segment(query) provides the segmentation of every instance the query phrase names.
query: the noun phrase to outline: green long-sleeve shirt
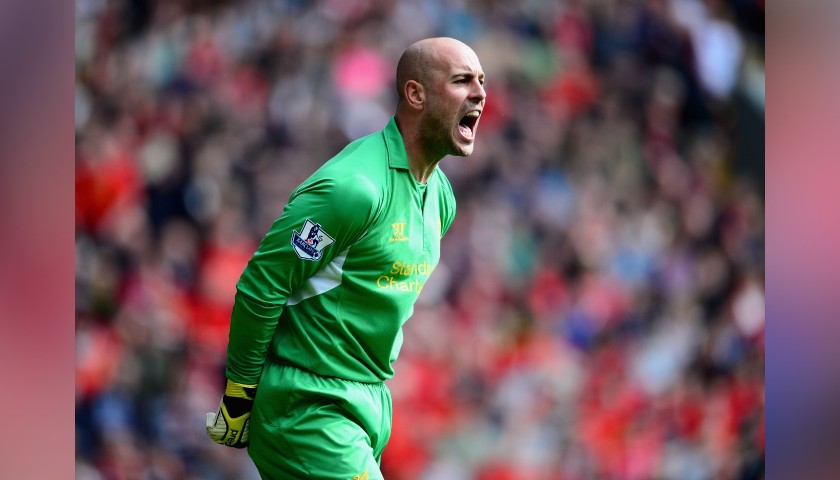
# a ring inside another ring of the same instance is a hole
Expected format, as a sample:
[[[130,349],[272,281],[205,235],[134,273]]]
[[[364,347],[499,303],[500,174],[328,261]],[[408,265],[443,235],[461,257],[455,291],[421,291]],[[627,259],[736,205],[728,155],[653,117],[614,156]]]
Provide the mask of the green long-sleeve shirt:
[[[384,129],[353,142],[294,190],[280,218],[276,220],[241,276],[232,313],[228,351],[227,378],[246,384],[258,383],[266,353],[284,362],[317,374],[362,382],[381,382],[393,376],[393,367],[402,343],[402,325],[411,316],[416,299],[439,260],[441,238],[450,227],[455,215],[455,202],[451,187],[443,172],[437,167],[425,186],[411,175],[403,141],[393,117]]]

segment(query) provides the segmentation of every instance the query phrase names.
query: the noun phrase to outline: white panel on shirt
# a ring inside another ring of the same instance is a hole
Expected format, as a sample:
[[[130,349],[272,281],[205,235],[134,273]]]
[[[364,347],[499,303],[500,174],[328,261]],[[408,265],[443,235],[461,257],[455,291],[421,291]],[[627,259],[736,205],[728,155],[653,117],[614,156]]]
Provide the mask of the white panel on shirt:
[[[318,272],[307,280],[301,287],[290,295],[287,301],[286,306],[292,306],[306,299],[322,294],[340,285],[343,273],[343,265],[346,260],[349,249],[349,247],[341,252],[328,264]]]

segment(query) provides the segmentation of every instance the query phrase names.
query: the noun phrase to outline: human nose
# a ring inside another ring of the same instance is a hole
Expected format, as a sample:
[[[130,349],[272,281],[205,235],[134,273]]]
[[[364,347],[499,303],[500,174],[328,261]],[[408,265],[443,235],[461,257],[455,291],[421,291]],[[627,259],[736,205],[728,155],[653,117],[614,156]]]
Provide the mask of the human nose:
[[[486,92],[483,86],[480,81],[476,80],[473,83],[473,88],[470,95],[470,99],[476,103],[480,103],[484,101],[486,97]]]

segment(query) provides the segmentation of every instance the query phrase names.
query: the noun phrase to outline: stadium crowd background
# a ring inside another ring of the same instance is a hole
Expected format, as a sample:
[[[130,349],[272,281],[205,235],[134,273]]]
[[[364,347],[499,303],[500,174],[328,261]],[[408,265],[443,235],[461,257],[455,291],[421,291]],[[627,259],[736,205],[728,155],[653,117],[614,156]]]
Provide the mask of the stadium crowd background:
[[[384,127],[396,103],[392,76],[399,53],[417,38],[442,35],[459,38],[475,48],[487,75],[488,100],[473,156],[442,161],[458,199],[458,217],[442,244],[442,258],[406,327],[406,340],[390,386],[394,399],[394,431],[382,463],[388,480],[758,479],[764,477],[764,0],[634,0],[494,1],[278,0],[233,2],[205,0],[76,0],[76,479],[257,479],[246,452],[213,445],[204,435],[204,413],[216,409],[222,385],[228,322],[237,278],[270,223],[279,215],[292,189],[350,140]]]

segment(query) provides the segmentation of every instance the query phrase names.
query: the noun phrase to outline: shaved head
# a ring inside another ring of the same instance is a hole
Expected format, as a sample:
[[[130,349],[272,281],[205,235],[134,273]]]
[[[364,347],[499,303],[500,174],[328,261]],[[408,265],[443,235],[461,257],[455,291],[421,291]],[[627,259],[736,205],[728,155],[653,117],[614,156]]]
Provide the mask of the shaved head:
[[[444,36],[417,41],[408,47],[398,61],[396,75],[396,87],[399,99],[395,114],[395,120],[403,138],[415,178],[423,183],[441,159],[447,155],[466,156],[472,153],[476,130],[485,101],[484,74],[476,54],[466,43]]]
[[[447,37],[437,37],[420,40],[414,43],[407,48],[398,61],[396,76],[396,87],[400,100],[404,100],[405,94],[404,88],[407,81],[414,80],[425,86],[429,85],[430,78],[434,71],[441,70],[445,65],[441,58],[443,52],[460,49],[465,49],[472,51],[469,46],[458,40]]]

